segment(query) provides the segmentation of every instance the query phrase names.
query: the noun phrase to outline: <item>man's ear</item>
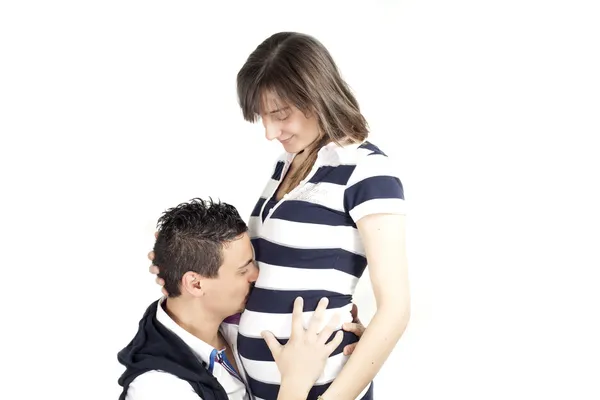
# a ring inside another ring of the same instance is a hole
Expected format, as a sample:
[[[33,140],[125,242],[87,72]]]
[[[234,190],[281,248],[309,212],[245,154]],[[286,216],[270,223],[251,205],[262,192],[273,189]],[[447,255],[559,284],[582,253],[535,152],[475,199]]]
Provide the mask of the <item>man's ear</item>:
[[[184,274],[182,279],[181,290],[182,293],[186,292],[195,297],[200,297],[205,295],[205,291],[203,287],[203,283],[205,283],[205,279],[200,275],[195,272],[189,271]]]

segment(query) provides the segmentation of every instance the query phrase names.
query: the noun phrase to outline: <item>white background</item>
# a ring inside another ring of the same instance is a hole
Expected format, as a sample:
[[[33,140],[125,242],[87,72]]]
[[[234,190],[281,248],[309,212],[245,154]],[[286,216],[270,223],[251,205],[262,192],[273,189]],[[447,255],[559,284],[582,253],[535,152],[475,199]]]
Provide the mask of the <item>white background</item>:
[[[116,399],[119,393],[117,351],[128,343],[146,306],[161,294],[147,268],[156,220],[165,209],[194,197],[215,197],[235,205],[248,218],[280,147],[265,140],[261,127],[244,122],[236,102],[235,75],[251,51],[270,34],[287,29],[312,34],[328,47],[357,96],[372,129],[371,140],[397,161],[409,206],[408,245],[413,303],[412,322],[375,382],[377,399],[600,399],[599,182],[600,38],[598,10],[591,1],[295,1],[208,2],[106,1],[3,1],[0,6],[0,83],[1,265],[2,289],[0,399]],[[356,300],[365,321],[375,312],[367,280],[362,281]]]

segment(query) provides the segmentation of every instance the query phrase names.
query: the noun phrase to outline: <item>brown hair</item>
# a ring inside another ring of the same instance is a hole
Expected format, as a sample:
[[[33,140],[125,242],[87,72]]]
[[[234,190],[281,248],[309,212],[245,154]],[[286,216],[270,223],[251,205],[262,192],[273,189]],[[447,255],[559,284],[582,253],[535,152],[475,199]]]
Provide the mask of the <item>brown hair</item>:
[[[368,125],[360,111],[358,103],[348,86],[342,78],[336,65],[327,49],[317,40],[309,35],[292,32],[281,32],[273,35],[261,43],[250,55],[237,76],[237,89],[238,99],[245,121],[256,122],[261,113],[262,97],[266,91],[271,91],[283,101],[294,105],[306,115],[313,115],[317,118],[320,131],[320,137],[307,155],[306,161],[298,169],[291,178],[285,192],[293,188],[308,175],[317,157],[318,150],[329,142],[341,143],[345,141],[360,142],[368,137]]]

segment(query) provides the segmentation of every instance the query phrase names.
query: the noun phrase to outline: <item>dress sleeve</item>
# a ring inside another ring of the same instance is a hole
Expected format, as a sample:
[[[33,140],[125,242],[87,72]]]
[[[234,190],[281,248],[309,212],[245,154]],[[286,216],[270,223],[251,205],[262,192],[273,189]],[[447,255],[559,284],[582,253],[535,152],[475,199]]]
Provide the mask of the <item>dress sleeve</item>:
[[[406,214],[405,207],[403,185],[396,173],[392,164],[387,156],[379,154],[372,154],[359,161],[348,181],[344,194],[344,207],[355,223],[365,216],[378,213],[395,214]]]

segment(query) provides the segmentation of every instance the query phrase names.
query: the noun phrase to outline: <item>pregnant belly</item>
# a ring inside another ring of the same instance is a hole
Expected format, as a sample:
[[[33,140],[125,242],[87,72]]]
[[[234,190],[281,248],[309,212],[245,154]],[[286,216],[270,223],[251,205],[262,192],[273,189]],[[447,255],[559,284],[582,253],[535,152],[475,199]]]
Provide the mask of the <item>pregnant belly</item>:
[[[240,355],[247,359],[261,361],[272,361],[272,356],[261,336],[261,331],[271,331],[283,345],[287,342],[291,332],[293,302],[297,296],[302,296],[304,301],[303,323],[306,329],[315,308],[322,297],[328,297],[329,301],[322,327],[329,322],[334,313],[339,313],[340,317],[337,329],[341,329],[341,324],[352,321],[351,311],[352,305],[352,299],[350,295],[321,291],[286,291],[254,288],[248,300],[246,308],[241,317],[239,327],[239,338],[238,343]],[[355,335],[345,332],[342,345],[353,343],[358,340]],[[332,356],[339,352],[335,351]]]
[[[243,367],[247,375],[250,388],[253,394],[258,398],[269,400],[276,400],[281,377],[276,364],[268,347],[261,336],[261,332],[267,330],[273,333],[284,346],[287,342],[291,332],[293,301],[299,295],[305,298],[304,304],[303,323],[306,328],[318,302],[326,293],[322,291],[280,291],[255,288],[249,298],[246,309],[241,315],[237,344]],[[328,359],[323,373],[317,381],[308,398],[312,400],[325,391],[329,384],[339,373],[349,358],[343,354],[344,347],[358,341],[358,337],[352,333],[344,332],[343,341],[334,351]],[[327,293],[330,300],[323,325],[329,322],[330,317],[335,313],[340,313],[340,322],[337,328],[341,330],[341,324],[352,321],[351,311],[352,305],[350,296],[333,293]]]

